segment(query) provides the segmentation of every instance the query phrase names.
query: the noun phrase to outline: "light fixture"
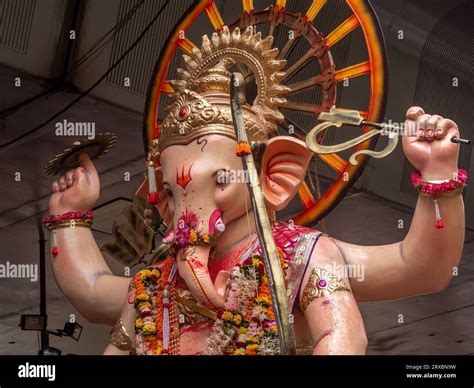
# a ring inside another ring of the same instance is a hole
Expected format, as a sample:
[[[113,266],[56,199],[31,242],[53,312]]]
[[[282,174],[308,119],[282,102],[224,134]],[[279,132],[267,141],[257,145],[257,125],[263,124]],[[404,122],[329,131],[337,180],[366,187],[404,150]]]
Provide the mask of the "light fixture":
[[[44,349],[41,349],[38,354],[40,355],[49,356],[59,356],[62,354],[61,350],[58,349],[53,347],[48,347]]]
[[[37,315],[32,314],[28,315],[21,315],[20,326],[22,331],[23,330],[34,330],[38,331],[45,330],[46,328],[47,317],[43,315]]]
[[[76,322],[70,323],[72,322],[66,322],[63,330],[63,335],[66,335],[72,338],[77,342],[79,339],[81,335],[83,327],[79,324]]]

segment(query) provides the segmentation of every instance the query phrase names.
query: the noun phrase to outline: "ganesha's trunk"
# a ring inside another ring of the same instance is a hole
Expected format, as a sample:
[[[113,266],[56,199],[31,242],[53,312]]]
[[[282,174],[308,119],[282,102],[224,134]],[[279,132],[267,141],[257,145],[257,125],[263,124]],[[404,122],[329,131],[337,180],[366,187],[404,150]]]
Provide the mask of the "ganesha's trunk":
[[[213,308],[217,308],[222,307],[224,303],[224,299],[223,295],[219,294],[211,279],[208,269],[208,264],[210,252],[210,246],[197,245],[195,246],[190,246],[178,250],[177,257],[178,270],[180,275],[186,283],[197,302],[203,305]]]

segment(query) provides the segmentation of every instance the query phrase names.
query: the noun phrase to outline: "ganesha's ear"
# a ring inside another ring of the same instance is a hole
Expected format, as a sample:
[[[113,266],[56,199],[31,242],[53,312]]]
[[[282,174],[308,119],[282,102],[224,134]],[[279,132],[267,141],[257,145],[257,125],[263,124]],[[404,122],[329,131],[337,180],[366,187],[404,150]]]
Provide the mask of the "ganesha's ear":
[[[262,187],[266,200],[274,210],[280,210],[286,207],[297,192],[305,176],[308,165],[313,155],[304,142],[293,137],[287,136],[279,136],[273,138],[268,141],[262,161],[261,168],[261,177]]]
[[[163,175],[161,167],[155,167],[155,173],[157,189],[159,198],[159,202],[155,206],[161,216],[163,220],[168,226],[172,225],[173,219],[172,215],[169,209],[168,202],[167,194],[163,187]],[[137,196],[146,200],[149,186],[148,177],[147,177],[138,189],[135,194]]]

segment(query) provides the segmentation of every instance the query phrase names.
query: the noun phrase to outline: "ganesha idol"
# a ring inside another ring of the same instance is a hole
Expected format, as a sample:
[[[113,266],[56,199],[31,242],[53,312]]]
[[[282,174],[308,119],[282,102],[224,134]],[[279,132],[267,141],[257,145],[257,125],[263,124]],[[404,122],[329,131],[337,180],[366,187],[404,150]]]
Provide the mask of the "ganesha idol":
[[[426,114],[421,107],[409,107],[404,128],[416,135],[402,137],[404,154],[416,169],[411,180],[420,192],[411,226],[403,241],[381,246],[360,246],[340,241],[316,230],[277,220],[274,215],[285,208],[297,193],[314,155],[305,142],[293,136],[276,135],[276,124],[284,118],[279,109],[285,105],[288,88],[278,83],[284,74],[285,60],[277,60],[271,37],[263,39],[250,28],[244,31],[224,27],[210,39],[204,36],[202,46],[184,58],[185,65],[172,85],[174,91],[158,136],[150,145],[148,161],[148,177],[136,193],[155,206],[168,228],[163,242],[168,245],[169,256],[138,272],[133,278],[112,275],[91,233],[91,210],[99,196],[100,186],[97,171],[86,153],[80,156],[81,166],[68,172],[53,184],[49,208],[53,217],[48,226],[52,234],[52,263],[56,280],[68,300],[88,321],[113,326],[104,355],[280,355],[278,305],[273,295],[251,195],[245,177],[241,155],[248,146],[253,155],[282,275],[298,353],[321,355],[365,354],[367,346],[367,337],[357,302],[388,300],[441,291],[446,288],[461,257],[464,239],[464,214],[462,194],[467,172],[458,169],[458,145],[449,140],[460,133],[454,122],[436,115]],[[255,75],[257,95],[252,104],[243,104],[241,111],[248,144],[237,142],[230,100],[230,74],[239,65],[246,65]],[[364,281],[358,281],[335,269],[346,266],[364,267]]]

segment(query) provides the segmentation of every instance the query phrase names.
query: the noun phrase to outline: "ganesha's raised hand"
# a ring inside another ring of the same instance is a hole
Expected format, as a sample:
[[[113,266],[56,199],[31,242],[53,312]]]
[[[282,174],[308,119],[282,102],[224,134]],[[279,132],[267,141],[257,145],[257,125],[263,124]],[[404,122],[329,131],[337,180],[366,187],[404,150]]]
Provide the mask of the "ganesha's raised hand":
[[[80,167],[70,170],[52,183],[52,194],[49,201],[49,208],[50,214],[56,215],[71,211],[86,211],[91,209],[95,204],[99,197],[100,189],[100,181],[95,167],[88,155],[86,153],[79,155]]]
[[[437,115],[432,115],[426,114],[422,108],[414,106],[408,109],[406,115],[405,128],[402,141],[404,152],[407,158],[412,164],[417,169],[421,172],[423,179],[430,181],[452,179],[458,168],[458,164],[459,145],[450,141],[453,136],[459,136],[459,132],[458,127],[455,122]]]
[[[90,322],[107,324],[112,325],[117,320],[129,282],[127,277],[115,276],[108,266],[95,240],[90,228],[79,225],[75,227],[66,227],[54,229],[54,235],[49,237],[51,243],[54,237],[58,253],[50,256],[55,279],[64,295],[82,316]],[[85,211],[92,210],[99,197],[100,185],[98,174],[88,155],[84,153],[79,156],[80,166],[67,172],[52,184],[52,193],[49,203],[49,210],[51,215],[57,215],[72,211]]]

